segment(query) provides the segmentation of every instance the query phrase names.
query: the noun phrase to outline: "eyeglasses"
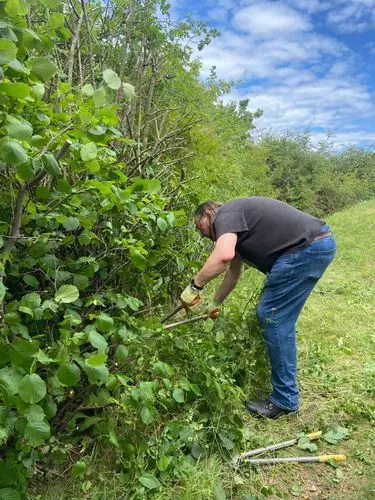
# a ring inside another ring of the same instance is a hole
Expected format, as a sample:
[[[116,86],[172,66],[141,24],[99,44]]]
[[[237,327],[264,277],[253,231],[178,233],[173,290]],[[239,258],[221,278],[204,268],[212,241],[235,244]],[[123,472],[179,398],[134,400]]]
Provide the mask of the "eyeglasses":
[[[204,232],[200,227],[201,221],[203,218],[204,217],[208,215],[206,214],[204,214],[200,216],[195,223],[196,230],[200,233],[200,235],[202,238],[206,236]]]

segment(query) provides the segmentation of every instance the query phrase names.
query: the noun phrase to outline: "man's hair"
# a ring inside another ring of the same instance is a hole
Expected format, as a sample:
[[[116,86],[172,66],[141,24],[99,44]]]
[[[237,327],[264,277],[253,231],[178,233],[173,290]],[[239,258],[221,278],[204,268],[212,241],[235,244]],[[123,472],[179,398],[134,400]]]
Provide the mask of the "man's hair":
[[[221,206],[222,206],[222,203],[216,201],[208,200],[198,206],[195,210],[193,216],[195,217],[199,217],[203,216],[206,212],[208,210],[214,212]]]

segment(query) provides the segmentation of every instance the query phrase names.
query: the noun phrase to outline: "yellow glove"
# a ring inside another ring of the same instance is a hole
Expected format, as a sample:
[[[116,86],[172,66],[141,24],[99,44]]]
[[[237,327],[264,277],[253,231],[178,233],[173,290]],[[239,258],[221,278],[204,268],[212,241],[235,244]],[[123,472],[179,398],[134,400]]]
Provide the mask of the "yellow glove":
[[[200,289],[194,285],[194,281],[192,279],[192,281],[185,289],[180,295],[180,299],[185,308],[188,309],[193,306],[197,304],[200,299],[200,293],[202,289]]]

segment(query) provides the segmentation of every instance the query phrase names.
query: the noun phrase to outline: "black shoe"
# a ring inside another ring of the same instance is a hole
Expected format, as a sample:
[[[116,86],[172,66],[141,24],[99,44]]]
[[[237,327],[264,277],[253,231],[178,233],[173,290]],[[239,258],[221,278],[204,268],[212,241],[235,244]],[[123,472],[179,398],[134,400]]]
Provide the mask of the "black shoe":
[[[246,410],[254,416],[259,417],[275,419],[285,414],[295,413],[299,410],[287,410],[279,407],[268,400],[255,400],[249,401],[246,405]]]

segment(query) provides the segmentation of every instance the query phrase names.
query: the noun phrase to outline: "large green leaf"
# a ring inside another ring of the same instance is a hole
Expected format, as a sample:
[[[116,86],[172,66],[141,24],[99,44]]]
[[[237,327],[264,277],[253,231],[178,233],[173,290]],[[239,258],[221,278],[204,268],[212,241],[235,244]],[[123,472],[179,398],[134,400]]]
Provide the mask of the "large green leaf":
[[[16,325],[20,323],[20,317],[18,313],[19,312],[13,311],[11,312],[5,313],[4,316],[5,323],[9,325]]]
[[[55,177],[61,176],[61,170],[59,165],[53,154],[47,153],[49,154],[46,154],[42,155],[42,159],[43,165],[45,170],[50,176]]]
[[[301,436],[298,440],[297,446],[298,448],[303,450],[307,450],[311,452],[315,452],[318,449],[316,444],[311,442],[308,436],[306,434],[305,436]]]
[[[166,363],[162,362],[158,361],[160,362],[154,362],[152,366],[155,373],[160,376],[167,377],[173,376],[175,372],[174,367]]]
[[[22,376],[16,368],[12,367],[5,367],[0,370],[0,391],[2,391],[8,395],[14,395],[18,393],[18,387],[19,383],[22,378]]]
[[[108,315],[104,313],[101,313],[98,318],[96,322],[97,325],[99,329],[105,332],[109,331],[112,327],[114,325],[114,321],[113,318]]]
[[[106,365],[102,364],[98,366],[91,366],[90,364],[86,363],[83,367],[84,370],[87,375],[88,379],[90,383],[100,385],[105,383],[107,379],[108,379],[109,373],[108,369]]]
[[[159,488],[161,485],[159,481],[154,475],[147,473],[140,477],[139,476],[139,480],[141,484],[150,490],[153,489]]]
[[[9,357],[13,365],[21,367],[27,370],[29,369],[34,360],[34,356],[38,350],[38,346],[36,342],[31,342],[27,340],[17,338],[9,347]]]
[[[95,347],[99,352],[104,353],[107,347],[107,342],[103,336],[95,330],[91,330],[88,335],[88,340],[94,348]]]
[[[79,290],[73,285],[62,285],[58,290],[55,295],[55,301],[58,303],[71,303],[75,301],[79,298]]]
[[[39,79],[44,82],[48,82],[52,76],[56,73],[58,69],[56,65],[49,58],[45,57],[38,57],[31,59],[31,68],[32,74],[36,76]]]
[[[63,363],[59,368],[56,373],[58,380],[63,384],[67,386],[75,386],[79,382],[80,378],[80,371],[78,367],[73,363]]]
[[[74,465],[73,463],[72,472],[72,476],[74,477],[78,477],[82,478],[85,474],[87,469],[87,465],[85,462],[81,461],[77,461]]]
[[[33,276],[28,274],[27,274],[23,276],[23,281],[28,285],[34,288],[38,287],[39,285],[39,280]]]
[[[48,423],[43,420],[33,420],[35,421],[28,422],[25,428],[24,432],[24,436],[29,442],[33,446],[40,446],[50,435],[50,427]]]
[[[94,127],[91,127],[88,131],[90,135],[93,135],[99,138],[99,136],[104,136],[106,132],[106,129],[99,125],[98,125]]]
[[[23,181],[27,181],[31,179],[34,175],[34,170],[31,164],[29,163],[24,163],[20,165],[17,165],[16,172],[17,170],[17,177]]]
[[[10,488],[1,488],[0,491],[0,500],[21,500],[21,498],[20,494],[16,489]]]
[[[15,71],[21,73],[28,75],[30,74],[30,70],[25,66],[18,60],[16,58],[8,63],[8,67],[9,67]]]
[[[4,93],[12,97],[17,98],[24,98],[30,95],[30,89],[28,85],[24,83],[14,83],[0,82],[0,92]]]
[[[125,345],[121,344],[116,348],[116,350],[114,356],[115,361],[121,363],[127,362],[126,361],[127,359],[129,354],[129,350],[128,349]]]
[[[94,367],[99,367],[99,366],[104,364],[107,359],[107,355],[104,353],[101,353],[93,355],[86,359],[86,363],[91,366]]]
[[[162,455],[158,461],[157,464],[158,469],[161,471],[165,471],[168,467],[171,461],[172,461],[172,457],[170,456],[168,456]]]
[[[124,96],[127,101],[131,101],[132,99],[135,95],[135,90],[134,86],[128,83],[123,83],[123,88]]]
[[[75,274],[74,277],[73,281],[75,286],[80,290],[85,290],[89,285],[89,279],[87,276],[79,274]]]
[[[44,411],[42,407],[34,404],[28,407],[26,413],[25,411],[25,416],[28,422],[43,421],[45,417],[45,415]]]
[[[140,251],[137,249],[132,248],[130,251],[130,256],[131,260],[135,267],[142,270],[146,268],[148,263],[147,260],[144,255],[142,255]]]
[[[64,16],[62,13],[58,12],[53,12],[55,13],[50,14],[48,21],[48,25],[54,29],[60,28],[60,27],[64,26]]]
[[[15,117],[10,115],[9,114],[6,118],[7,123],[6,128],[8,135],[12,137],[21,141],[30,141],[33,131],[32,125],[26,121]]]
[[[13,41],[4,38],[0,38],[0,65],[2,65],[6,64],[15,59],[16,59],[17,53],[17,47]]]
[[[95,144],[96,143],[91,142],[90,143],[84,144],[81,149],[80,152],[81,159],[86,162],[89,161],[94,160],[97,156],[97,148]]]
[[[79,228],[80,227],[80,223],[78,219],[75,217],[68,217],[64,220],[63,224],[64,228],[68,231],[73,231]]]
[[[33,85],[31,89],[32,96],[38,99],[42,99],[44,95],[45,91],[45,87],[42,83],[38,83],[34,85]]]
[[[181,403],[182,403],[185,401],[184,392],[183,390],[179,388],[175,388],[173,391],[172,395],[175,401]]]
[[[110,102],[109,97],[104,87],[100,86],[102,87],[97,88],[93,94],[93,98],[96,107],[100,108],[104,106]]]
[[[331,444],[337,444],[341,442],[342,440],[347,439],[348,436],[350,432],[347,428],[338,425],[338,426],[328,430],[323,436],[324,440]]]
[[[119,89],[121,85],[121,80],[117,74],[117,73],[110,69],[108,69],[103,72],[103,77],[105,81],[109,87],[115,90]]]
[[[20,305],[23,306],[29,307],[34,310],[35,309],[41,306],[41,299],[39,295],[40,294],[35,293],[34,291],[23,296],[20,302]]]
[[[19,394],[22,400],[28,403],[34,404],[40,401],[45,397],[46,393],[46,385],[44,381],[40,377],[40,376],[34,373],[30,375],[26,375],[19,384],[18,389]]]
[[[86,95],[87,96],[92,96],[94,93],[94,89],[92,85],[90,84],[85,84],[81,89],[82,94]]]
[[[71,187],[69,183],[64,179],[62,179],[58,181],[57,186],[58,191],[59,191],[64,194],[70,194],[71,192]]]
[[[11,16],[23,16],[27,14],[28,12],[28,8],[26,0],[8,0],[5,8],[6,12]]]
[[[158,217],[157,221],[157,225],[161,231],[164,231],[168,228],[168,224],[166,220],[161,217]]]
[[[43,200],[47,200],[51,199],[52,195],[51,190],[46,187],[42,186],[38,186],[36,189],[36,195],[38,199]]]
[[[7,163],[15,165],[19,165],[24,163],[28,161],[28,156],[22,145],[17,142],[6,139],[0,143],[0,159]]]
[[[151,411],[147,406],[143,406],[141,410],[141,418],[143,422],[147,425],[151,424],[154,420],[155,416],[154,412]]]

